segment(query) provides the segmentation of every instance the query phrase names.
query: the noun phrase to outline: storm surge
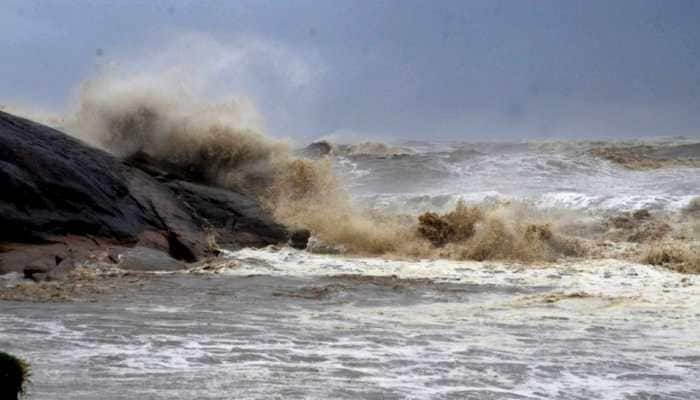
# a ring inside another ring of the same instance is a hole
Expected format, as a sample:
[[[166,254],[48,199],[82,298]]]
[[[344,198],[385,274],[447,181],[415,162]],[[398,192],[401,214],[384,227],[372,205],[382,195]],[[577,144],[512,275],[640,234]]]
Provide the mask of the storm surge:
[[[525,208],[502,204],[497,207],[482,207],[471,216],[466,216],[464,205],[459,205],[446,218],[454,224],[470,225],[470,234],[451,238],[443,242],[434,240],[428,230],[453,229],[449,224],[442,228],[434,224],[430,228],[425,215],[419,219],[409,213],[370,211],[356,205],[344,182],[336,173],[331,158],[312,159],[296,157],[288,144],[264,135],[256,110],[248,102],[209,103],[162,81],[138,79],[131,80],[103,79],[85,84],[82,89],[79,108],[75,116],[66,119],[69,130],[84,140],[124,158],[141,153],[174,165],[208,184],[242,191],[255,195],[277,220],[292,227],[309,229],[324,248],[350,254],[395,257],[543,260],[580,253],[570,240],[562,240],[547,222],[528,215]],[[478,215],[472,222],[456,220]],[[367,152],[347,152],[368,157]],[[432,220],[439,225],[437,217]]]
[[[104,79],[87,83],[82,88],[79,109],[75,116],[67,118],[67,128],[83,140],[125,158],[141,153],[176,166],[208,184],[243,191],[254,195],[281,222],[291,226],[310,229],[319,239],[330,245],[344,247],[347,251],[370,254],[380,254],[395,251],[409,230],[392,221],[366,216],[354,206],[348,193],[333,172],[330,159],[314,160],[295,157],[287,143],[268,137],[263,133],[255,111],[249,103],[234,101],[227,103],[210,103],[196,98],[189,93],[173,89],[180,86],[165,84],[160,80],[126,80]]]
[[[262,118],[251,102],[241,98],[221,102],[193,93],[181,82],[139,76],[131,79],[101,78],[82,84],[77,112],[64,118],[65,129],[79,138],[125,159],[141,153],[176,167],[204,183],[253,194],[277,221],[294,228],[308,228],[313,236],[311,251],[387,258],[480,260],[546,261],[603,254],[615,258],[639,258],[640,252],[659,254],[658,243],[676,248],[678,239],[691,249],[646,258],[674,263],[679,254],[695,254],[698,218],[687,218],[679,212],[698,194],[691,189],[698,179],[693,168],[652,171],[627,171],[591,154],[596,142],[471,143],[403,142],[390,145],[374,142],[351,144],[329,144],[330,154],[309,156],[294,150],[291,143],[265,135]],[[651,209],[650,219],[637,219],[628,227],[613,220],[640,209]],[[601,245],[605,242],[632,243],[631,247]]]

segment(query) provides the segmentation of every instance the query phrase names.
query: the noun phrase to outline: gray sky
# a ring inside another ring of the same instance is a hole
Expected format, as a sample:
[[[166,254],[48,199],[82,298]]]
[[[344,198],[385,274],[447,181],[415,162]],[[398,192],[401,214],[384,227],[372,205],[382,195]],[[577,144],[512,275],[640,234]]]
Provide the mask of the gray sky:
[[[329,134],[374,137],[466,139],[573,137],[584,138],[677,135],[700,136],[700,0],[616,1],[515,0],[453,1],[67,1],[5,0],[0,3],[0,103],[23,103],[56,110],[65,109],[82,80],[113,70],[124,74],[158,70],[180,63],[194,77],[203,77],[205,89],[219,97],[242,94],[251,97],[266,120],[267,130],[274,135],[310,138]]]

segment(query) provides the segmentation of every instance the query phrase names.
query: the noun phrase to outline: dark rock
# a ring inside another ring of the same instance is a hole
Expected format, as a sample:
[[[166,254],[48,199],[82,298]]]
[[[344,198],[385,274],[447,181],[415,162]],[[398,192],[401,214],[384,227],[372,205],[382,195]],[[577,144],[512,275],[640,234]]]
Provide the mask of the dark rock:
[[[177,164],[162,160],[156,159],[143,152],[137,152],[125,158],[124,163],[127,165],[140,170],[146,173],[156,179],[162,182],[166,182],[174,180],[181,180],[193,182],[206,182],[206,177],[201,170],[189,170]]]
[[[310,231],[307,229],[300,229],[293,231],[290,237],[289,244],[291,247],[302,250],[307,248],[308,242],[311,235]]]
[[[47,280],[48,272],[49,271],[43,271],[30,268],[25,268],[23,272],[24,272],[24,278],[32,280],[36,282],[39,282]]]
[[[188,262],[194,262],[207,251],[206,240],[206,233],[186,204],[182,203],[167,186],[157,182],[151,177],[139,170],[128,170],[125,174],[132,197],[141,208],[147,224],[144,230],[139,235],[139,242],[166,251],[175,258]],[[158,238],[152,231],[161,232],[162,237]],[[146,230],[151,232],[144,234]]]
[[[192,262],[205,253],[206,235],[183,205],[175,198],[170,190],[143,172],[127,166],[106,152],[93,148],[56,130],[4,113],[0,113],[0,182],[3,186],[3,195],[0,199],[0,225],[7,228],[0,230],[0,243],[63,243],[68,235],[106,239],[118,243],[137,243],[146,232],[157,232],[164,237],[165,250],[172,252],[173,256]]]
[[[3,188],[0,204],[0,241],[11,242],[52,242],[54,236],[67,234],[92,235],[120,240],[134,240],[144,223],[143,211],[130,195],[128,185],[121,174],[124,168],[115,158],[104,152],[87,146],[81,142],[58,131],[5,113],[0,112],[0,182]]]
[[[198,220],[200,224],[215,232],[217,244],[228,246],[262,246],[286,242],[288,238],[288,233],[285,227],[272,220],[253,198],[233,191],[182,181],[172,181],[166,185],[189,207],[190,211]]]
[[[42,260],[38,260],[31,264],[26,266],[22,271],[25,279],[30,279],[36,282],[46,280],[48,272],[56,265],[51,260],[43,259]]]
[[[47,272],[54,268],[65,259],[70,258],[86,258],[95,251],[102,247],[106,246],[106,243],[85,238],[66,236],[61,238],[62,242],[58,242],[45,244],[25,243],[8,243],[0,244],[0,273],[13,272],[23,273],[26,277],[31,278],[32,275]]]
[[[137,244],[167,252],[172,257],[190,263],[210,253],[206,234],[213,228],[220,243],[233,246],[257,246],[287,242],[288,236],[285,228],[271,220],[253,199],[242,194],[189,182],[203,179],[197,171],[184,170],[166,162],[156,162],[144,154],[137,154],[124,162],[105,152],[91,147],[59,131],[0,111],[0,184],[3,188],[0,203],[0,272],[21,271],[33,279],[55,279],[49,274],[61,261],[47,267],[32,265],[36,260],[55,257],[77,260],[89,256],[97,249],[103,250],[112,246],[133,246]]]
[[[333,151],[333,146],[326,141],[320,141],[316,142],[313,142],[300,151],[304,156],[313,158],[317,158],[328,155]]]
[[[76,265],[75,261],[71,258],[66,258],[64,259],[58,256],[38,258],[27,264],[22,271],[25,279],[30,279],[36,282],[47,281],[61,280],[66,274],[75,269]]]

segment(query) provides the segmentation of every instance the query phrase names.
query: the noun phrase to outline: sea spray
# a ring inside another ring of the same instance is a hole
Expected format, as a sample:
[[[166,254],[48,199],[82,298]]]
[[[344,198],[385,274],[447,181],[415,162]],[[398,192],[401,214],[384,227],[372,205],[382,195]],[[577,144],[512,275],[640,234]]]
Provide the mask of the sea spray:
[[[310,229],[315,237],[329,247],[351,254],[403,258],[447,258],[451,259],[545,261],[586,254],[586,246],[580,241],[606,239],[605,220],[598,219],[582,225],[578,217],[563,213],[543,213],[532,206],[518,201],[507,201],[467,206],[461,203],[453,210],[444,214],[425,214],[418,219],[402,210],[384,211],[361,209],[352,199],[343,181],[334,173],[333,162],[327,157],[311,159],[297,157],[287,142],[264,135],[262,119],[251,102],[240,98],[225,102],[209,102],[187,90],[185,85],[166,80],[139,77],[132,79],[104,78],[88,82],[82,87],[78,111],[72,116],[64,119],[68,130],[84,140],[124,158],[140,152],[175,165],[205,183],[253,194],[279,221],[293,227]]]
[[[369,218],[355,208],[348,193],[335,175],[328,160],[314,160],[295,158],[286,142],[266,137],[257,121],[256,112],[248,103],[237,101],[221,104],[212,104],[198,100],[189,92],[174,84],[169,85],[163,80],[137,78],[133,80],[105,79],[88,82],[81,90],[79,110],[71,121],[69,130],[85,140],[123,158],[141,152],[176,165],[192,175],[200,177],[206,183],[254,194],[280,221],[293,226],[309,228],[322,240],[334,245],[342,245],[351,252],[373,254],[395,252],[409,230],[385,221]]]

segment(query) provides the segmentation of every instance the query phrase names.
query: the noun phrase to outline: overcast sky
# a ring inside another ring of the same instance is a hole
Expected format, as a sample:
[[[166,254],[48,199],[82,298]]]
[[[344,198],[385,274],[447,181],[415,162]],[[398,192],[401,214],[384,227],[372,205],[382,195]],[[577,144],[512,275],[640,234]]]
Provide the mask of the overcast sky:
[[[252,98],[266,122],[266,129],[273,135],[312,138],[330,134],[369,137],[472,139],[575,137],[581,138],[679,135],[700,136],[700,1],[661,0],[551,1],[407,1],[67,1],[3,0],[0,5],[0,103],[18,103],[56,110],[64,109],[82,81],[109,71],[134,73],[182,64],[192,77],[206,80],[206,90],[219,97],[242,95]]]

